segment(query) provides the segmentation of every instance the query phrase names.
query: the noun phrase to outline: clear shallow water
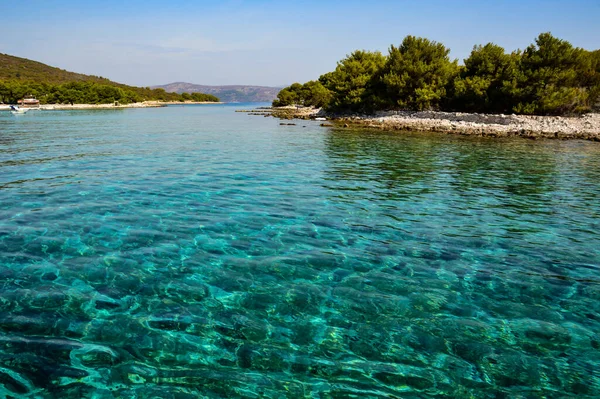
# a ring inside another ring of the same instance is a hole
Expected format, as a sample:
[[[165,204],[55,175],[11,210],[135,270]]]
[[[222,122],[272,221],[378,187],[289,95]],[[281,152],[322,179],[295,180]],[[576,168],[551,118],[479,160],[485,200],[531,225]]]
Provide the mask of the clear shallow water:
[[[600,145],[587,142],[470,139],[439,135],[326,130],[311,122],[298,122],[298,126],[280,126],[277,120],[234,113],[232,105],[113,111],[33,112],[19,118],[0,112],[0,397],[80,398],[311,397],[486,398],[597,397],[600,387]]]

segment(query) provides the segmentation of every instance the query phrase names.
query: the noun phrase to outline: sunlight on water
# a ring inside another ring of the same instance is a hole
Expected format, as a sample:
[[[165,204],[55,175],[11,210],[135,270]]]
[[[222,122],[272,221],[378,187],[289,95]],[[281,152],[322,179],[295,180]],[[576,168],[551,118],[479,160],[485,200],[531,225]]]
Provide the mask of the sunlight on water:
[[[600,390],[600,144],[590,142],[475,139],[440,135],[326,130],[314,122],[298,122],[298,126],[280,126],[277,120],[236,113],[231,105],[112,111],[39,111],[17,118],[0,112],[0,397],[122,398],[271,397],[343,398],[347,397],[468,398],[594,397]]]

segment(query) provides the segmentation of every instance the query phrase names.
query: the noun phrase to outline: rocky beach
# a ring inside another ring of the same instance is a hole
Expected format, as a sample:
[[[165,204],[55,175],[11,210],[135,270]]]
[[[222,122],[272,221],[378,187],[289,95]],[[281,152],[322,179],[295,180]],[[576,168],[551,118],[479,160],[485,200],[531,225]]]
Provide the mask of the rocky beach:
[[[600,141],[600,114],[588,114],[578,117],[506,115],[475,114],[426,111],[422,112],[396,111],[392,112],[382,112],[375,116],[340,117],[338,121],[347,121],[360,125],[388,130],[406,130],[429,131],[467,135],[494,137],[500,137],[517,136],[527,138],[583,139]]]
[[[391,111],[379,112],[373,115],[342,115],[328,114],[320,109],[307,107],[280,107],[267,110],[255,110],[254,114],[269,114],[284,119],[308,119],[325,118],[329,121],[341,127],[363,127],[390,130],[428,131],[464,135],[492,137],[506,137],[515,136],[533,139],[541,138],[562,139],[582,139],[600,141],[600,113],[592,113],[573,117],[554,116],[505,115],[428,111],[417,112],[413,111]]]

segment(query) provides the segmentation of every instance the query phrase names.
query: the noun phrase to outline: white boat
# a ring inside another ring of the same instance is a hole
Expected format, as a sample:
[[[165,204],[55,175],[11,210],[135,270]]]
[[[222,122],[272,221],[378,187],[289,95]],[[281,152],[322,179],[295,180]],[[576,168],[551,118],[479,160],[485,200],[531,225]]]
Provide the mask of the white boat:
[[[21,106],[22,108],[35,109],[39,109],[40,107],[40,101],[36,99],[33,95],[29,95],[27,96],[26,96],[22,99],[17,101],[18,106]]]
[[[14,115],[20,114],[24,114],[30,109],[24,108],[20,108],[17,106],[11,105],[10,107],[11,111],[10,112]]]

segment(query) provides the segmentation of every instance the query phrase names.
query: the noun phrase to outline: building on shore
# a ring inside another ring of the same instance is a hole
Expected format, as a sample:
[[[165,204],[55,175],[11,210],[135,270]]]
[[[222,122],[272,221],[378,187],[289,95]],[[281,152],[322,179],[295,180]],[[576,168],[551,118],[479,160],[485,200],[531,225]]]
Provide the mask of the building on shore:
[[[26,108],[38,108],[40,105],[40,101],[38,100],[33,96],[30,95],[25,97],[17,102],[19,106]]]

